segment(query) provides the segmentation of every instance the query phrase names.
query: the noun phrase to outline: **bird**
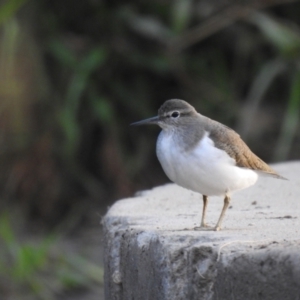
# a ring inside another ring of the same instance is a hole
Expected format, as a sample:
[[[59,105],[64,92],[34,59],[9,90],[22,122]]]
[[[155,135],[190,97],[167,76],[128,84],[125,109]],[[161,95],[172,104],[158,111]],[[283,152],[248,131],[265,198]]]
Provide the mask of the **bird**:
[[[230,128],[197,112],[195,108],[186,101],[178,99],[172,99],[164,102],[162,106],[159,108],[157,116],[130,124],[135,126],[153,124],[158,125],[162,129],[158,137],[156,145],[156,153],[159,161],[165,173],[170,180],[180,186],[202,195],[203,203],[203,208],[200,226],[194,228],[197,230],[213,230],[217,231],[221,230],[221,226],[226,212],[230,204],[232,192],[247,188],[255,184],[259,176],[266,176],[278,179],[287,179],[278,174],[267,164],[252,152],[237,132]],[[220,196],[224,197],[224,204],[219,218],[215,227],[209,227],[206,222],[206,214],[208,203],[208,196]]]

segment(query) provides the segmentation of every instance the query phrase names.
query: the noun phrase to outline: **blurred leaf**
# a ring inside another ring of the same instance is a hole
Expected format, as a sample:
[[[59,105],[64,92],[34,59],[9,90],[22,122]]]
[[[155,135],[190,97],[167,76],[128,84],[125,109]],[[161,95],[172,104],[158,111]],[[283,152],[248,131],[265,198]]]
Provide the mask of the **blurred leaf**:
[[[113,120],[114,116],[114,112],[112,107],[110,103],[107,98],[99,96],[94,94],[92,96],[90,93],[90,100],[92,108],[93,113],[96,117],[98,119],[103,123],[109,123]]]
[[[77,58],[72,51],[65,46],[62,42],[57,39],[54,39],[49,42],[48,46],[50,50],[57,60],[62,63],[62,65],[66,66],[77,72],[81,72],[87,75],[94,71],[96,68],[101,66],[105,61],[107,57],[107,50],[103,47],[96,47],[94,48],[82,58]]]
[[[76,114],[78,109],[80,100],[87,86],[88,82],[88,74],[79,72],[76,72],[70,80],[66,95],[66,109],[70,110],[69,114]],[[75,116],[73,116],[74,118],[75,120]]]
[[[98,284],[103,282],[103,269],[95,265],[88,260],[78,255],[65,254],[60,251],[53,252],[53,247],[57,242],[57,236],[52,234],[47,236],[38,243],[21,242],[13,231],[10,221],[6,215],[2,215],[0,221],[0,236],[4,232],[5,239],[10,243],[14,243],[18,245],[16,255],[12,255],[9,248],[9,244],[1,243],[0,270],[1,279],[5,278],[4,282],[8,284],[8,291],[13,290],[13,295],[22,295],[25,300],[30,294],[30,299],[56,299],[57,293],[62,292],[66,289],[73,288],[81,286],[88,287],[94,282]],[[0,281],[0,290],[3,288]]]
[[[9,223],[8,217],[6,214],[2,214],[0,218],[0,234],[1,238],[5,241],[7,245],[12,243],[15,242],[15,237],[12,229]]]
[[[58,115],[59,121],[62,131],[64,135],[64,148],[63,150],[64,154],[68,156],[72,156],[74,152],[77,148],[77,144],[79,140],[80,134],[80,130],[79,125],[76,119],[76,114],[71,110],[67,108],[60,110]]]
[[[55,58],[59,60],[59,61],[63,66],[67,66],[73,69],[76,65],[77,63],[77,59],[76,57],[71,50],[68,49],[62,42],[57,39],[53,39],[48,43],[48,47],[50,51],[51,51]]]
[[[18,246],[17,238],[14,233],[12,228],[7,214],[2,214],[0,217],[0,237],[3,239],[5,247],[9,250],[9,255],[13,257],[14,258],[16,257],[19,249],[19,244]]]
[[[262,66],[259,72],[252,83],[249,93],[247,97],[244,105],[240,114],[239,119],[238,131],[243,137],[245,141],[249,135],[251,128],[253,124],[254,117],[266,93],[270,88],[274,82],[275,79],[287,69],[287,63],[281,59],[273,59]]]
[[[108,54],[105,48],[101,47],[98,47],[93,49],[83,58],[79,64],[79,69],[87,75],[88,75],[94,71],[102,65],[106,61]]]
[[[91,50],[88,54],[78,61],[75,57],[70,54],[68,49],[60,43],[54,42],[52,45],[56,57],[73,70],[73,74],[68,85],[66,93],[64,106],[58,113],[58,119],[64,136],[63,149],[65,158],[68,157],[73,160],[75,156],[74,156],[77,150],[81,132],[80,125],[78,121],[79,106],[83,95],[87,90],[91,73],[93,72],[105,62],[107,57],[107,51],[102,47],[97,47]]]
[[[79,272],[83,274],[85,278],[93,280],[99,283],[103,283],[104,270],[102,268],[79,256],[74,256],[70,257],[66,257],[67,261],[70,265],[71,266]]]
[[[285,112],[285,114],[281,129],[280,135],[278,139],[274,154],[274,160],[278,161],[282,161],[287,159],[290,150],[292,145],[293,139],[296,135],[297,130],[299,129],[298,125],[299,121],[300,109],[300,70],[298,69],[295,73],[291,85],[290,98],[289,96],[288,106]]]
[[[174,32],[178,34],[183,32],[188,26],[189,22],[191,18],[192,8],[192,1],[190,0],[174,0],[172,4],[172,9],[171,13],[172,21],[172,28]]]
[[[76,114],[78,109],[79,101],[83,93],[86,89],[88,84],[89,77],[93,71],[101,65],[105,61],[106,57],[106,51],[103,49],[94,49],[75,66],[74,74],[70,82],[67,92],[66,99],[66,103],[68,107],[72,112],[72,113]]]
[[[300,34],[299,30],[286,24],[268,16],[262,13],[254,13],[250,19],[265,35],[283,54],[288,56],[293,55],[299,56],[300,46]]]
[[[0,7],[0,26],[16,14],[17,12],[28,0],[7,0],[6,3],[1,6]]]
[[[173,35],[170,29],[159,19],[154,16],[144,15],[136,13],[132,8],[126,6],[122,11],[123,18],[126,20],[131,29],[137,33],[141,36],[152,39],[158,40],[165,43],[167,38]]]
[[[37,267],[40,267],[36,264],[35,249],[30,245],[23,245],[23,246],[19,248],[18,255],[14,265],[11,270],[11,273],[13,277],[14,278],[21,281],[25,280],[28,276],[32,276],[34,271],[36,271]]]
[[[44,269],[49,260],[49,256],[51,248],[55,240],[55,237],[50,235],[50,236],[44,239],[41,244],[37,245],[26,244],[20,245],[17,257],[11,269],[11,273],[15,279],[22,281],[27,281],[35,273]]]
[[[81,272],[74,272],[74,269],[69,266],[67,262],[64,262],[64,263],[57,272],[57,275],[59,280],[65,289],[66,288],[73,288],[79,286],[87,285],[89,281]]]

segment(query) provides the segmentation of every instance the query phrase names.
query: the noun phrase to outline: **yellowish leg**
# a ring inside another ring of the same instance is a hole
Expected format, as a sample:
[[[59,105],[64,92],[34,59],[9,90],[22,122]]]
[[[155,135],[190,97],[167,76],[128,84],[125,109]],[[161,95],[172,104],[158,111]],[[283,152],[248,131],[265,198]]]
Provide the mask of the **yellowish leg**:
[[[208,197],[205,195],[203,195],[203,209],[202,214],[201,223],[200,227],[207,227],[207,225],[205,221],[206,215],[207,206],[208,202]]]
[[[220,216],[216,226],[215,227],[215,231],[217,231],[221,230],[221,224],[224,218],[225,214],[226,211],[230,203],[230,197],[227,195],[225,195],[224,201],[224,205]]]
[[[200,227],[195,227],[194,230],[213,230],[213,228],[208,228],[208,227],[205,221],[206,215],[207,206],[208,202],[208,196],[204,195],[203,196],[203,208],[201,222]]]

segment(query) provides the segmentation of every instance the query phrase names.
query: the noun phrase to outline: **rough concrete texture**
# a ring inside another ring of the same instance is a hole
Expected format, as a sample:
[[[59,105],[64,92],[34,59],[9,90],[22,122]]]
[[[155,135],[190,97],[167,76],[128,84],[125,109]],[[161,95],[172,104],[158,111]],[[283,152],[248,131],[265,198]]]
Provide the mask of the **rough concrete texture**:
[[[212,299],[268,299],[277,300],[300,299],[300,162],[289,162],[272,166],[290,181],[262,177],[254,187],[233,194],[231,206],[226,213],[222,231],[194,231],[194,227],[199,225],[202,211],[202,196],[172,184],[170,184],[140,193],[137,197],[119,201],[112,206],[103,220],[105,251],[105,288],[106,300],[129,299],[141,300]],[[224,200],[218,197],[212,197],[209,202],[207,216],[208,225],[216,225]]]

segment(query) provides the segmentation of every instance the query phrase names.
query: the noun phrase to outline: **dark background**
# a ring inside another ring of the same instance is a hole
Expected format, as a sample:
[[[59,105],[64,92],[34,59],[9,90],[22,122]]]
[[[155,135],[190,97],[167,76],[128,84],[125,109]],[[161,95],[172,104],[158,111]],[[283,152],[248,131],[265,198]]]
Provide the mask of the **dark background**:
[[[133,196],[135,192],[168,182],[156,158],[155,144],[159,129],[155,127],[132,128],[128,124],[154,115],[165,100],[173,98],[183,99],[195,106],[198,111],[235,129],[257,155],[267,162],[294,160],[300,158],[299,114],[300,102],[300,1],[155,0],[151,1],[51,0],[0,0],[0,152],[0,299],[84,299],[101,299],[103,270],[101,266],[101,228],[99,223],[108,206],[118,199]]]

